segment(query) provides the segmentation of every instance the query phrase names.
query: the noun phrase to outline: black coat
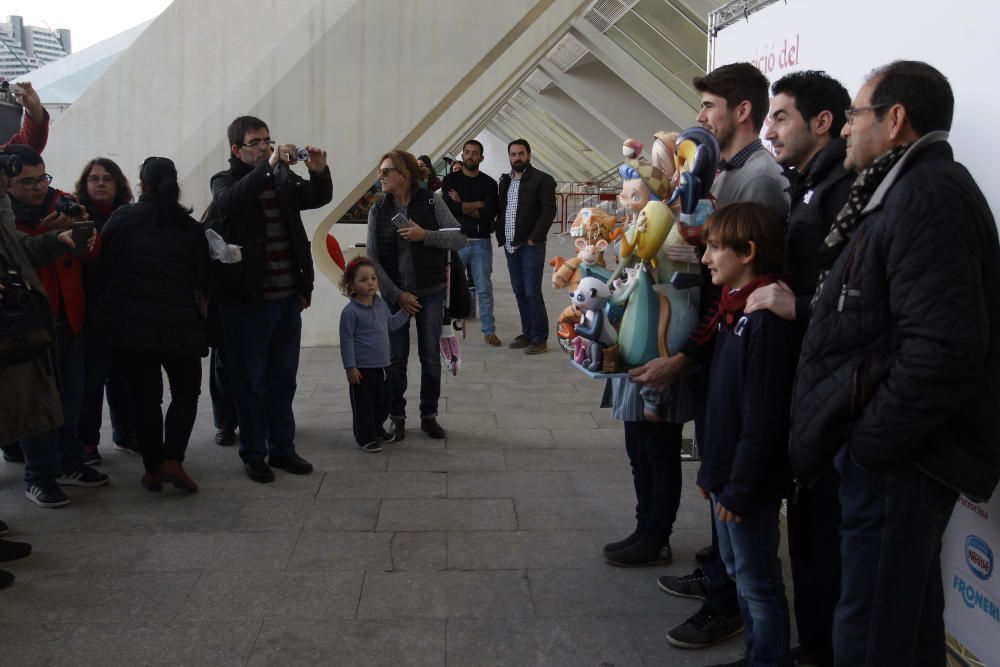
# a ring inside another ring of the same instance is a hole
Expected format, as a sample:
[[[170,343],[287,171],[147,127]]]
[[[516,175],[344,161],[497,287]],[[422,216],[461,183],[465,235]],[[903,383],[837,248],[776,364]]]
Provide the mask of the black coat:
[[[845,442],[854,463],[867,470],[884,472],[909,462],[948,486],[975,500],[989,498],[1000,477],[1000,249],[996,227],[985,198],[966,169],[955,161],[942,133],[934,133],[919,140],[891,171],[869,203],[858,228],[823,285],[804,340],[794,393],[790,451],[795,478],[806,484],[815,479]]]
[[[265,268],[266,223],[260,196],[267,187],[275,187],[282,217],[288,228],[292,257],[298,273],[298,287],[301,295],[310,301],[314,285],[314,273],[309,240],[302,223],[300,211],[322,207],[332,200],[332,181],[329,167],[321,173],[310,172],[309,180],[304,179],[285,167],[273,171],[266,161],[255,167],[247,165],[235,157],[230,157],[230,169],[215,174],[211,180],[213,201],[204,218],[230,243],[241,246],[242,261],[235,264],[213,263],[213,298],[226,302],[258,303],[263,301]]]
[[[767,310],[740,317],[730,331],[719,331],[716,337],[708,388],[704,433],[705,439],[700,448],[702,461],[697,478],[698,487],[718,495],[719,503],[740,517],[749,514],[763,502],[787,497],[791,485],[787,448],[790,397],[798,346],[798,335],[794,324],[784,320]]]
[[[207,288],[208,251],[203,225],[179,209],[166,221],[156,220],[156,206],[144,196],[138,203],[119,207],[106,224],[101,238],[104,243],[99,265],[96,322],[98,330],[112,346],[132,349],[203,355],[207,353],[205,322],[197,306],[196,293]]]
[[[520,246],[530,240],[537,244],[545,243],[546,237],[558,211],[555,195],[555,181],[552,176],[529,165],[522,174],[519,184],[514,236],[512,246]],[[511,181],[510,174],[502,174],[499,183],[499,208],[495,222],[498,245],[502,246],[506,243],[505,227],[508,192]]]
[[[789,279],[796,295],[796,318],[804,330],[810,316],[810,304],[816,289],[818,276],[820,272],[819,251],[834,221],[846,202],[856,175],[844,168],[845,142],[843,138],[836,138],[815,155],[802,174],[791,178],[792,184],[789,189],[791,203],[786,234],[785,272]]]

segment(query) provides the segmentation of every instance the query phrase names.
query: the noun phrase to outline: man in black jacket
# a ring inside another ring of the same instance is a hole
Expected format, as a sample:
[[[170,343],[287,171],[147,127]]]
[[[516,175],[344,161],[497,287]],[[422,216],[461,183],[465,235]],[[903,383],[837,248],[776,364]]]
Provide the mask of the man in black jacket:
[[[556,216],[555,181],[551,175],[530,166],[531,147],[525,139],[516,139],[508,144],[508,154],[512,169],[510,173],[502,175],[499,184],[500,205],[496,227],[498,245],[503,246],[521,321],[521,332],[508,346],[513,349],[524,349],[528,355],[547,352],[548,322],[541,286],[545,262],[546,236]]]
[[[310,306],[314,277],[309,243],[299,211],[321,207],[332,199],[332,182],[325,151],[307,145],[309,181],[301,178],[288,168],[296,162],[295,146],[283,145],[275,150],[265,122],[247,115],[232,121],[227,132],[231,147],[230,168],[212,176],[213,212],[227,242],[241,247],[242,260],[234,264],[216,264],[212,296],[219,303],[228,368],[240,426],[240,455],[250,479],[260,482],[274,481],[273,466],[295,474],[308,474],[313,467],[294,451],[295,422],[292,410],[301,336],[301,311]]]
[[[498,205],[498,187],[495,180],[478,169],[484,157],[483,146],[478,140],[470,139],[464,144],[462,156],[462,169],[457,172],[451,172],[444,177],[441,188],[444,201],[461,226],[463,234],[468,238],[468,244],[457,252],[464,264],[471,269],[478,301],[481,329],[486,343],[497,348],[503,343],[497,336],[493,308],[494,303],[492,283],[493,250],[490,240],[493,231]]]
[[[797,482],[808,487],[833,460],[840,474],[842,593],[836,609],[833,640],[837,665],[945,664],[944,599],[940,563],[941,540],[959,492],[976,501],[990,497],[1000,476],[1000,339],[1000,244],[988,204],[966,168],[955,162],[947,138],[955,103],[946,77],[924,62],[898,61],[875,70],[856,95],[842,134],[847,140],[845,167],[860,172],[851,189],[847,205],[824,241],[823,254],[840,256],[828,271],[822,270],[813,314],[803,344],[794,394],[790,451]]]
[[[807,326],[820,269],[820,246],[847,200],[855,175],[844,167],[845,141],[839,136],[846,119],[844,111],[851,103],[845,87],[824,72],[804,71],[787,75],[773,84],[769,126],[764,138],[770,141],[778,162],[789,170],[791,205],[785,236],[785,272],[792,284],[774,283],[756,290],[748,299],[746,313],[768,308],[784,319],[798,322],[801,332]],[[811,488],[799,490],[788,505],[788,540],[794,589],[794,606],[802,663],[826,666],[833,663],[832,632],[834,611],[840,592],[839,507],[839,477],[831,464]]]

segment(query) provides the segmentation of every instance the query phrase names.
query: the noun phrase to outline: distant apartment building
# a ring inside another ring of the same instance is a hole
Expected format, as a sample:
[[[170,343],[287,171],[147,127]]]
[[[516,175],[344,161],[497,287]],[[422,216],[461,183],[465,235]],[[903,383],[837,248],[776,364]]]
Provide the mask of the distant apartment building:
[[[7,22],[0,22],[0,77],[7,79],[15,78],[61,58],[71,53],[71,39],[70,30],[64,29],[52,30],[46,27],[29,26],[25,25],[22,16],[7,16]]]

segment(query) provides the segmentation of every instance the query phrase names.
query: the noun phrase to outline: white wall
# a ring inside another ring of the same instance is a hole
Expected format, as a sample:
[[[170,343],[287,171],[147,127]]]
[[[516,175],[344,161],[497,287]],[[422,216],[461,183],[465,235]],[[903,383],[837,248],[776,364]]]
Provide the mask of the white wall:
[[[226,126],[234,117],[251,113],[269,123],[272,137],[281,142],[310,143],[329,150],[334,182],[334,203],[303,217],[307,230],[313,237],[318,279],[313,307],[306,312],[302,341],[307,345],[336,344],[338,315],[344,302],[333,283],[339,273],[326,256],[324,241],[329,228],[372,181],[378,155],[393,147],[415,147],[438,156],[459,128],[472,127],[493,101],[502,97],[565,30],[571,18],[580,12],[586,0],[472,0],[459,5],[449,0],[248,0],[242,1],[176,0],[53,126],[45,160],[58,185],[69,186],[86,160],[102,154],[116,160],[133,180],[144,157],[163,154],[176,160],[185,200],[200,213],[208,203],[210,175],[227,166]],[[334,230],[344,246],[362,237],[362,227]]]
[[[955,96],[955,115],[950,139],[957,159],[967,166],[990,202],[995,218],[1000,218],[1000,180],[993,176],[994,160],[1000,152],[1000,135],[996,127],[996,110],[1000,108],[1000,88],[996,84],[995,70],[1000,59],[1000,45],[996,33],[1000,18],[996,4],[987,0],[954,0],[945,4],[914,3],[910,0],[839,0],[835,3],[818,0],[796,0],[790,3],[776,3],[719,32],[715,47],[715,66],[744,61],[753,62],[773,81],[790,72],[808,69],[824,70],[841,81],[853,98],[871,69],[898,59],[922,60],[939,69],[949,80]],[[798,46],[794,63],[784,62],[781,56],[793,45]]]

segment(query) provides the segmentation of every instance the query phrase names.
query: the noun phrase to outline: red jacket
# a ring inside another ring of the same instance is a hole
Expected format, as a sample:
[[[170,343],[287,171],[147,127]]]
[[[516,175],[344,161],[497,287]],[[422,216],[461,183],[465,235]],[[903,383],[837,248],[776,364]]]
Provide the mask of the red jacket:
[[[66,254],[51,264],[36,268],[48,296],[54,318],[58,318],[61,304],[74,334],[79,335],[86,317],[86,302],[82,277],[81,261],[89,263],[96,259],[100,250],[100,237],[98,236],[94,249],[90,253],[80,256]],[[50,231],[40,220],[55,210],[55,201],[66,193],[50,188],[42,207],[44,213],[39,217],[24,217],[24,206],[13,200],[17,229],[34,236]]]
[[[6,144],[26,144],[41,153],[46,146],[49,129],[49,114],[45,110],[43,123],[36,123],[31,119],[27,113],[23,113],[21,126],[19,131],[10,137]]]

